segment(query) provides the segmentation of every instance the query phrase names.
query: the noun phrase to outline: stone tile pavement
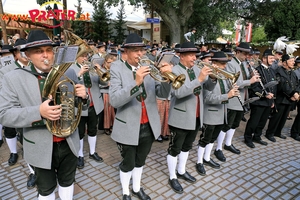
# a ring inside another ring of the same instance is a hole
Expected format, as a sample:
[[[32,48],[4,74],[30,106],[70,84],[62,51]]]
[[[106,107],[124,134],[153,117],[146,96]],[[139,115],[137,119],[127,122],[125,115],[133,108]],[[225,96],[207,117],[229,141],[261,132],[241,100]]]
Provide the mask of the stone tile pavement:
[[[289,137],[285,140],[278,138],[276,143],[269,142],[269,146],[264,146],[257,144],[255,149],[248,148],[243,142],[243,131],[246,123],[241,122],[241,126],[237,129],[233,142],[236,147],[241,150],[241,155],[236,155],[223,149],[223,151],[228,160],[224,163],[218,162],[222,165],[220,169],[213,169],[206,166],[207,176],[199,176],[195,169],[195,163],[197,159],[197,142],[194,142],[194,147],[191,151],[187,165],[187,171],[197,178],[197,182],[193,184],[179,180],[184,189],[184,194],[177,194],[171,190],[167,182],[168,178],[168,174],[166,160],[166,150],[168,146],[167,140],[162,143],[154,142],[151,152],[148,157],[146,166],[144,168],[142,186],[147,194],[153,199],[159,200],[170,199],[182,199],[186,200],[191,199],[206,199],[210,200],[223,199],[275,199],[281,199],[285,200],[290,199],[300,199],[300,143]],[[104,158],[104,163],[98,163],[88,158],[88,146],[86,140],[84,149],[85,157],[85,165],[84,169],[78,170],[76,174],[76,182],[75,186],[74,199],[89,199],[94,200],[103,199],[107,200],[122,199],[121,188],[119,181],[118,164],[121,159],[116,145],[109,136],[103,134],[99,131],[97,142],[97,153]],[[18,144],[19,162],[13,166],[9,166],[7,162],[9,155],[9,151],[5,142],[0,149],[0,199],[35,199],[37,194],[36,189],[27,189],[26,185],[27,177],[29,173],[26,163],[22,156],[22,145]],[[289,119],[283,131],[284,135],[289,136],[289,130],[293,121]],[[212,159],[217,160],[212,153]],[[291,117],[295,117],[294,111]]]

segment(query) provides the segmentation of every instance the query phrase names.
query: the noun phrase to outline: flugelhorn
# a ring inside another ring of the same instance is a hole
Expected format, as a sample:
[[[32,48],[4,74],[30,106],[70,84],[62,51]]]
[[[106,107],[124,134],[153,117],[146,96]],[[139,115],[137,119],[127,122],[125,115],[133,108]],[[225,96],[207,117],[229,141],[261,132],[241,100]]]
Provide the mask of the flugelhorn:
[[[240,72],[238,72],[234,74],[221,69],[217,68],[210,64],[205,62],[199,61],[201,62],[197,62],[196,65],[201,69],[205,66],[209,67],[212,71],[213,75],[214,76],[218,79],[230,79],[233,84],[236,82],[240,75]]]
[[[177,89],[181,87],[184,83],[185,79],[185,75],[183,74],[178,75],[178,76],[171,72],[160,72],[153,61],[147,58],[140,58],[139,61],[139,66],[149,66],[150,68],[150,76],[157,81],[162,82],[171,82],[172,84],[173,89]]]
[[[101,66],[102,62],[103,64],[104,59],[100,58],[95,58],[90,61],[92,62],[86,61],[82,64],[85,64],[89,66],[89,71],[93,73],[94,73],[99,76],[100,80],[104,82],[108,82],[109,81],[111,76],[110,77],[110,73],[109,70],[106,69]]]

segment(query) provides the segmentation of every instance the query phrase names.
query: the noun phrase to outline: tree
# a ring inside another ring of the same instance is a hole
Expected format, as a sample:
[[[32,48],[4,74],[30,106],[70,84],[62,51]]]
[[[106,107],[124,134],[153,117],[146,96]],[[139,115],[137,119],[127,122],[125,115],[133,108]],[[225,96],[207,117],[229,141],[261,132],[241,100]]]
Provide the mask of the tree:
[[[126,18],[124,5],[124,1],[121,1],[119,11],[118,9],[117,16],[117,21],[115,23],[114,29],[116,30],[117,34],[115,38],[115,43],[117,44],[121,44],[123,43],[126,36],[125,35],[125,31],[126,29],[124,28],[126,21],[123,20]]]
[[[86,37],[87,33],[85,26],[85,22],[84,21],[76,20],[71,22],[71,26],[73,30],[73,32],[81,38],[82,38]],[[79,19],[80,19],[81,14],[83,14],[82,8],[81,5],[81,0],[77,0],[79,4],[74,6],[77,8],[77,13],[76,18]]]
[[[299,1],[287,0],[282,0],[280,1],[274,2],[275,6],[275,10],[265,26],[265,30],[269,39],[275,40],[279,37],[281,36],[285,36],[289,37],[290,40],[293,40],[300,39],[300,25],[299,21],[300,15],[300,3]]]
[[[93,31],[91,35],[95,42],[99,40],[102,41],[107,41],[111,36],[111,32],[109,26],[111,13],[109,13],[106,9],[109,5],[106,4],[105,0],[100,0],[93,3],[94,9],[92,20],[92,23]]]

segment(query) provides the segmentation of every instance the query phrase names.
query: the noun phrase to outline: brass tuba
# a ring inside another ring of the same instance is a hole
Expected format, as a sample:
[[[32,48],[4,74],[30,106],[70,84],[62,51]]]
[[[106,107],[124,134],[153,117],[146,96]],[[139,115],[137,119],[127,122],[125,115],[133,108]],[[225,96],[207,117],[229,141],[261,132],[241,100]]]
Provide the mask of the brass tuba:
[[[203,62],[201,61],[195,64],[201,69],[205,66],[210,67],[208,68],[212,69],[213,76],[214,76],[218,79],[230,79],[232,84],[234,84],[238,79],[240,75],[240,72],[238,72],[234,74],[221,69],[217,68],[210,64],[205,62]]]
[[[62,111],[61,116],[59,120],[53,121],[46,119],[46,125],[48,130],[54,135],[58,137],[67,137],[73,133],[76,129],[79,123],[81,115],[82,107],[82,101],[78,101],[78,109],[76,114],[75,111],[75,90],[72,92],[68,91],[68,84],[76,85],[75,83],[67,77],[63,75],[72,64],[73,63],[64,63],[59,65],[53,65],[51,70],[46,78],[42,94],[43,99],[48,99],[49,95],[52,95],[54,105],[60,104],[62,107]],[[84,53],[88,53],[93,50],[80,38],[76,35],[68,31],[64,30],[65,41],[65,45],[74,45],[78,46],[77,58]],[[49,64],[49,60],[45,60],[44,64]],[[64,76],[65,79],[62,81],[59,80]]]
[[[139,62],[139,66],[149,66],[150,68],[150,76],[157,81],[162,82],[171,82],[172,84],[173,89],[177,89],[181,87],[184,84],[185,80],[185,75],[183,74],[178,75],[178,76],[171,72],[160,72],[158,68],[156,67],[154,62],[151,60],[147,58],[140,58]]]

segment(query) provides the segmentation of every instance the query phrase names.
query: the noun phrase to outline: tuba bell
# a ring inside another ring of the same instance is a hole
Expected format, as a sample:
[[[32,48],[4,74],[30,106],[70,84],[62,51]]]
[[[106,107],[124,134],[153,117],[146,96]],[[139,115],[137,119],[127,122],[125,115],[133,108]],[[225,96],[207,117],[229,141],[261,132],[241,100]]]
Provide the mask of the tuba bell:
[[[181,87],[184,84],[185,80],[185,75],[183,74],[178,75],[178,76],[171,72],[160,72],[153,61],[147,58],[140,58],[139,62],[139,66],[149,66],[150,68],[150,76],[157,81],[162,82],[171,82],[172,84],[173,89],[177,89]]]
[[[72,64],[73,63],[64,63],[59,65],[54,64],[45,81],[44,87],[42,91],[42,95],[43,99],[48,99],[49,95],[52,95],[53,102],[54,106],[60,104],[62,108],[61,116],[59,120],[53,121],[46,119],[46,126],[49,131],[54,135],[58,137],[67,137],[73,133],[76,129],[79,123],[81,115],[82,107],[82,101],[78,100],[77,113],[75,113],[75,89],[72,91],[67,90],[71,83],[74,87],[75,83],[67,77],[63,75]],[[65,46],[74,45],[78,46],[78,51],[76,57],[78,57],[84,53],[92,52],[92,49],[80,38],[76,35],[64,29],[65,41]],[[50,64],[48,60],[44,60],[44,64]],[[59,81],[62,77],[66,78],[62,81]]]
[[[209,67],[212,71],[213,75],[214,76],[218,79],[230,79],[230,80],[233,85],[238,79],[240,75],[240,72],[238,72],[234,74],[221,69],[217,68],[210,64],[205,62],[204,62],[201,61],[196,63],[197,67],[199,67],[201,69],[205,66]]]

